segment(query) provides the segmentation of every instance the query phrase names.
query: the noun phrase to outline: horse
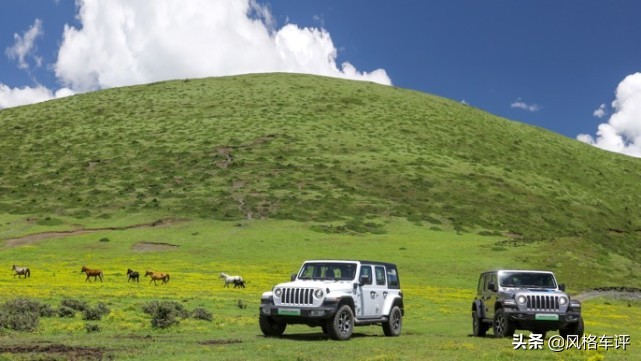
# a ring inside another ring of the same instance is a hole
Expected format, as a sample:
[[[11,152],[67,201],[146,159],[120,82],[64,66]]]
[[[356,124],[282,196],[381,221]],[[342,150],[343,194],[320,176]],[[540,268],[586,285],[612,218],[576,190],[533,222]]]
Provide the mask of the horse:
[[[127,270],[128,282],[132,280],[136,282],[139,282],[139,272],[132,270],[133,269],[129,269]]]
[[[102,284],[103,280],[103,271],[100,269],[90,269],[84,266],[82,266],[81,273],[85,273],[86,274],[86,278],[85,282],[90,281],[88,282],[92,282],[88,279],[93,276],[95,282],[97,278],[100,278]]]
[[[24,278],[30,278],[30,272],[29,268],[25,267],[19,267],[15,265],[13,265],[12,270],[15,272],[14,277],[14,279],[17,274],[18,278],[22,278],[19,276],[24,276]]]
[[[235,276],[231,276],[221,272],[219,276],[219,278],[224,278],[225,282],[224,287],[229,287],[229,284],[232,283],[234,284],[234,288],[239,287],[243,288],[245,287],[245,283],[242,277],[237,275]]]
[[[162,280],[164,285],[165,284],[169,281],[170,277],[171,276],[167,273],[160,272],[146,271],[145,276],[150,276],[150,283],[153,281],[156,286],[157,286],[156,280]]]
[[[234,288],[238,288],[237,287],[241,288],[245,288],[245,281],[242,279],[238,280],[233,281],[234,285]]]

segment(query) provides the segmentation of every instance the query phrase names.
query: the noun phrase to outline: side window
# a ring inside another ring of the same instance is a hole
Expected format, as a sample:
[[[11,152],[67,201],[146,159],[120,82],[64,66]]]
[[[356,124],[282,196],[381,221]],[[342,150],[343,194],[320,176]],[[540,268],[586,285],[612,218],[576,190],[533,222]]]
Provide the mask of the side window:
[[[376,285],[384,285],[386,284],[385,269],[383,266],[377,266],[375,267]]]
[[[387,272],[387,276],[388,286],[391,287],[398,287],[399,285],[399,281],[397,272],[396,268],[392,267],[388,267]]]
[[[362,266],[360,272],[359,279],[362,279],[363,276],[366,276],[366,278],[363,283],[363,285],[371,285],[372,283],[372,271],[370,266]]]
[[[486,275],[483,275],[479,277],[479,279],[477,287],[477,292],[480,293],[486,288]]]
[[[488,289],[489,287],[489,283],[493,283],[498,287],[497,279],[497,275],[494,273],[493,273],[490,278],[490,280],[488,284]]]

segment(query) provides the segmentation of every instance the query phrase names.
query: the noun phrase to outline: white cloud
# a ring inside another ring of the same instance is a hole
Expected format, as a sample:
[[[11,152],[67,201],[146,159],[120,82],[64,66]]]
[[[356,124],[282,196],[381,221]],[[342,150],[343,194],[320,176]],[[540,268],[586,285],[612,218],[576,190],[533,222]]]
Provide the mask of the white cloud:
[[[49,89],[43,86],[16,88],[12,88],[4,84],[0,83],[0,109],[35,103],[72,95],[75,93],[67,88],[62,88],[54,93]]]
[[[38,67],[42,65],[42,58],[35,55],[36,48],[35,41],[39,36],[43,36],[44,32],[42,26],[42,22],[40,19],[36,19],[34,23],[22,36],[16,33],[14,35],[15,42],[14,45],[5,49],[5,54],[11,59],[16,59],[18,62],[18,68],[26,70],[29,69],[29,65],[27,61],[27,56],[32,56]]]
[[[298,72],[392,84],[384,69],[367,72],[358,71],[351,63],[336,64],[337,52],[330,35],[325,29],[303,28],[289,23],[279,29],[274,29],[274,22],[268,7],[260,5],[253,0],[168,0],[151,2],[136,0],[76,0],[79,7],[78,18],[82,25],[79,29],[66,24],[55,68],[56,75],[61,82],[75,91],[84,91],[171,79],[229,75],[265,72]]]
[[[608,114],[606,104],[602,104],[593,112],[593,116],[598,118],[602,118],[606,115]]]
[[[613,112],[607,123],[603,123],[599,125],[596,133],[596,137],[586,134],[579,134],[576,139],[609,151],[621,153],[637,157],[641,157],[641,73],[636,73],[628,76],[620,82],[617,88],[615,100],[611,104]]]
[[[528,104],[519,98],[511,104],[511,108],[520,109],[531,112],[535,112],[540,110],[540,106],[536,104]]]

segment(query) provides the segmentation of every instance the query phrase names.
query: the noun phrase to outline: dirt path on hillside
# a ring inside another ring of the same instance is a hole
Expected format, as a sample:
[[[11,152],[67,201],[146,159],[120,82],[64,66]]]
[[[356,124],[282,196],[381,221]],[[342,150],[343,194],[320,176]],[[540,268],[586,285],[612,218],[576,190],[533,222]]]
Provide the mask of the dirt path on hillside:
[[[597,288],[583,292],[573,297],[575,299],[582,301],[594,298],[601,297],[623,300],[641,301],[641,289],[637,288],[621,287],[600,287],[602,288]]]
[[[162,219],[149,223],[118,227],[86,228],[77,229],[73,230],[36,233],[20,237],[6,239],[4,243],[4,247],[14,247],[32,244],[44,240],[66,237],[76,235],[92,233],[103,231],[114,231],[141,228],[162,227],[167,226],[183,221],[176,219]]]

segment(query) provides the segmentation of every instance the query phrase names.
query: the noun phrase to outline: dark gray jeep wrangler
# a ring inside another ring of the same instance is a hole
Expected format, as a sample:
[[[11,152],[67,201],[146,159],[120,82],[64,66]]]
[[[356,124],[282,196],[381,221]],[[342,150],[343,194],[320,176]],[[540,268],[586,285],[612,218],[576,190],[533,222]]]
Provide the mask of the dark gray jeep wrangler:
[[[477,294],[472,304],[472,325],[474,336],[484,336],[489,328],[493,327],[494,337],[511,337],[517,329],[526,330],[545,335],[547,331],[557,330],[561,336],[575,335],[582,337],[584,330],[584,326],[581,314],[581,302],[571,299],[564,291],[566,287],[562,284],[558,284],[553,273],[546,271],[516,270],[496,270],[480,274],[477,290]]]

